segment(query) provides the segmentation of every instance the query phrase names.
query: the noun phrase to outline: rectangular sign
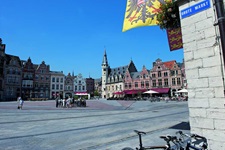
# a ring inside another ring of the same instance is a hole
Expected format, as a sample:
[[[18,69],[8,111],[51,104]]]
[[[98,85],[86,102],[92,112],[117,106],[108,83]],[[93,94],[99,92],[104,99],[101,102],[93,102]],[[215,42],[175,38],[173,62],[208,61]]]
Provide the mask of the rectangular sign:
[[[175,29],[168,29],[167,32],[168,41],[170,50],[171,51],[177,50],[183,48],[182,36],[181,29],[182,28],[177,28]]]
[[[180,15],[181,13],[181,17],[182,19],[195,14],[202,11],[207,9],[211,7],[210,4],[210,0],[205,0],[199,3],[189,7],[185,9],[181,10]]]

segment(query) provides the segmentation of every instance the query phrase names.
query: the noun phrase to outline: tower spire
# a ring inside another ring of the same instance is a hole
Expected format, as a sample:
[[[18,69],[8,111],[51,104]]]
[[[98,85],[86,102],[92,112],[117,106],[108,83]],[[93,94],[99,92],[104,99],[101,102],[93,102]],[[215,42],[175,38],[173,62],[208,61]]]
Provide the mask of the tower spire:
[[[102,64],[103,65],[107,65],[108,66],[107,56],[106,51],[105,49],[104,54]]]

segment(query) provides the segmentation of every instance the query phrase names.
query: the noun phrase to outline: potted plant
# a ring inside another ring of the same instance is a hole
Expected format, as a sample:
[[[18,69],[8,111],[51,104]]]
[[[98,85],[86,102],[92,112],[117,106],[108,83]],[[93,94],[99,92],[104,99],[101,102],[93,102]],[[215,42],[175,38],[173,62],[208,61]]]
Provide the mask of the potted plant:
[[[164,4],[160,4],[159,11],[157,15],[157,25],[159,25],[161,29],[171,29],[178,28],[180,27],[180,23],[179,8],[176,2],[169,1],[165,1],[165,3]]]

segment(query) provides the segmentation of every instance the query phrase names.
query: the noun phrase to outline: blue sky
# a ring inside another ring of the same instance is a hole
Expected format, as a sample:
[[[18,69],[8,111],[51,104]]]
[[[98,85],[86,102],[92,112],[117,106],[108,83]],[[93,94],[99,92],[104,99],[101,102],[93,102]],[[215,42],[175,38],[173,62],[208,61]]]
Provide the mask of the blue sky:
[[[163,61],[175,60],[179,62],[183,61],[183,49],[170,52],[167,38],[166,31],[162,30],[157,26],[141,27],[122,32],[123,22],[126,5],[126,0],[86,0],[84,1],[72,0],[0,0],[0,37],[6,45],[6,53],[9,54],[19,56],[21,60],[26,60],[30,57],[33,63],[39,64],[43,61],[50,66],[50,70],[55,71],[63,71],[65,75],[74,71],[75,75],[81,73],[84,77],[101,78],[101,67],[104,51],[106,49],[109,64],[111,68],[128,65],[132,58],[139,72],[145,64],[147,69],[151,69],[154,61],[159,57]]]

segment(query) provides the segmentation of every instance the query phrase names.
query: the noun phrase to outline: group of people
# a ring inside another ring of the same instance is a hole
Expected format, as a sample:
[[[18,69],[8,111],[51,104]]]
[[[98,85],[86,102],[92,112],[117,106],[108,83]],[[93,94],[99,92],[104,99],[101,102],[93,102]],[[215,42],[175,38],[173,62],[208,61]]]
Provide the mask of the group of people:
[[[55,99],[56,103],[56,107],[67,108],[76,107],[80,106],[81,107],[86,107],[86,100],[80,98],[77,100],[73,99],[75,98],[67,97],[68,98],[61,99],[58,97]]]

